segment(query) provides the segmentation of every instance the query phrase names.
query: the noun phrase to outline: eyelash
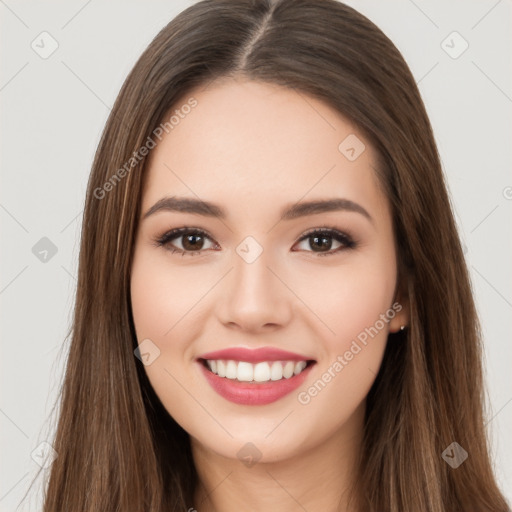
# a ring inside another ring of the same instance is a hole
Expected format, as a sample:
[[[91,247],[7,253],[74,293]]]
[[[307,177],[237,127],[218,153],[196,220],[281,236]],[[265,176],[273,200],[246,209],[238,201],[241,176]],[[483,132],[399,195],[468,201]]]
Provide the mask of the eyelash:
[[[317,228],[310,230],[303,235],[297,242],[301,242],[314,235],[331,237],[345,246],[326,252],[317,252],[315,256],[329,256],[348,249],[352,249],[356,248],[358,244],[350,235],[341,232],[335,228],[331,227],[326,227],[322,228]],[[193,251],[187,251],[176,248],[167,248],[166,246],[174,239],[185,234],[200,235],[212,239],[206,232],[198,228],[192,228],[184,227],[171,230],[154,239],[154,244],[158,247],[164,247],[173,254],[178,253],[184,256],[194,256],[202,254],[205,250]],[[316,251],[305,251],[314,253]]]

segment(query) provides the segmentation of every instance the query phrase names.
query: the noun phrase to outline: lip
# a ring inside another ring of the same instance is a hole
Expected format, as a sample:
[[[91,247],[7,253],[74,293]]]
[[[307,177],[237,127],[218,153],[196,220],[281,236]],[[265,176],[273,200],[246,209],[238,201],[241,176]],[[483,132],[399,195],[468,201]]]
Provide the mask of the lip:
[[[243,347],[234,347],[226,349],[210,352],[202,355],[197,359],[224,360],[228,360],[243,361],[253,363],[268,361],[308,361],[313,360],[313,358],[303,355],[271,347],[262,347],[255,349],[250,349]]]
[[[209,370],[202,361],[198,361],[201,371],[212,388],[221,396],[227,400],[240,405],[265,405],[276,401],[286,396],[303,384],[308,375],[315,363],[308,365],[299,375],[294,375],[288,379],[284,378],[280,380],[257,383],[240,382],[235,379],[229,379],[224,377],[220,377]]]

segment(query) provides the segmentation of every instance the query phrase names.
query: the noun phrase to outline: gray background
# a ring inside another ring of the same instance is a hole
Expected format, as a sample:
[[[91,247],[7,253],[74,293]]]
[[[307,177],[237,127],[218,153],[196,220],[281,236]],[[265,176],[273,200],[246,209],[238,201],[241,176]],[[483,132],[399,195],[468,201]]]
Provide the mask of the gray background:
[[[2,320],[0,422],[1,436],[0,511],[15,511],[38,467],[39,444],[51,439],[53,430],[48,418],[61,380],[68,345],[63,342],[69,325],[76,286],[78,247],[82,209],[88,175],[99,136],[121,84],[141,52],[161,28],[192,1],[37,1],[0,0],[2,58],[0,72],[1,132],[1,185],[0,194],[1,256],[0,295]],[[489,399],[488,428],[499,484],[512,502],[512,387],[511,383],[512,351],[511,220],[512,201],[511,150],[511,0],[459,1],[347,1],[377,24],[400,49],[416,78],[432,122],[463,242],[485,335],[485,360]],[[40,510],[41,479],[19,510]],[[39,53],[51,50],[51,37],[59,44],[56,52],[44,59]],[[451,32],[457,31],[470,46],[454,59],[465,43]],[[58,252],[40,252],[49,247],[46,236]],[[44,30],[52,36],[39,36]]]

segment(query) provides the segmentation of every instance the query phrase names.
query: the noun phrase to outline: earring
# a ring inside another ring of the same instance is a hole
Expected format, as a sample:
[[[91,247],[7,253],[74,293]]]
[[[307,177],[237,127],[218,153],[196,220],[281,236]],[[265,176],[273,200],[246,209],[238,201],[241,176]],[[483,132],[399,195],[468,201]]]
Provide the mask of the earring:
[[[400,327],[400,331],[403,331],[404,330],[406,326],[405,325],[401,325]]]

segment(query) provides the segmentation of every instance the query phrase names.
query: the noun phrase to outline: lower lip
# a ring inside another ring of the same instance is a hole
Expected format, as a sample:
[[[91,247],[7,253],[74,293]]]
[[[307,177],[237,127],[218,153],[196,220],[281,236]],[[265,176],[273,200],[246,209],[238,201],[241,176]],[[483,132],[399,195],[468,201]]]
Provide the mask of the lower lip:
[[[287,395],[296,389],[303,383],[314,364],[311,364],[307,367],[299,374],[286,379],[286,378],[276,381],[270,381],[262,383],[256,383],[240,382],[235,379],[229,379],[224,377],[220,377],[207,369],[202,362],[199,362],[202,372],[213,389],[220,395],[231,402],[242,405],[265,405],[276,401]]]

